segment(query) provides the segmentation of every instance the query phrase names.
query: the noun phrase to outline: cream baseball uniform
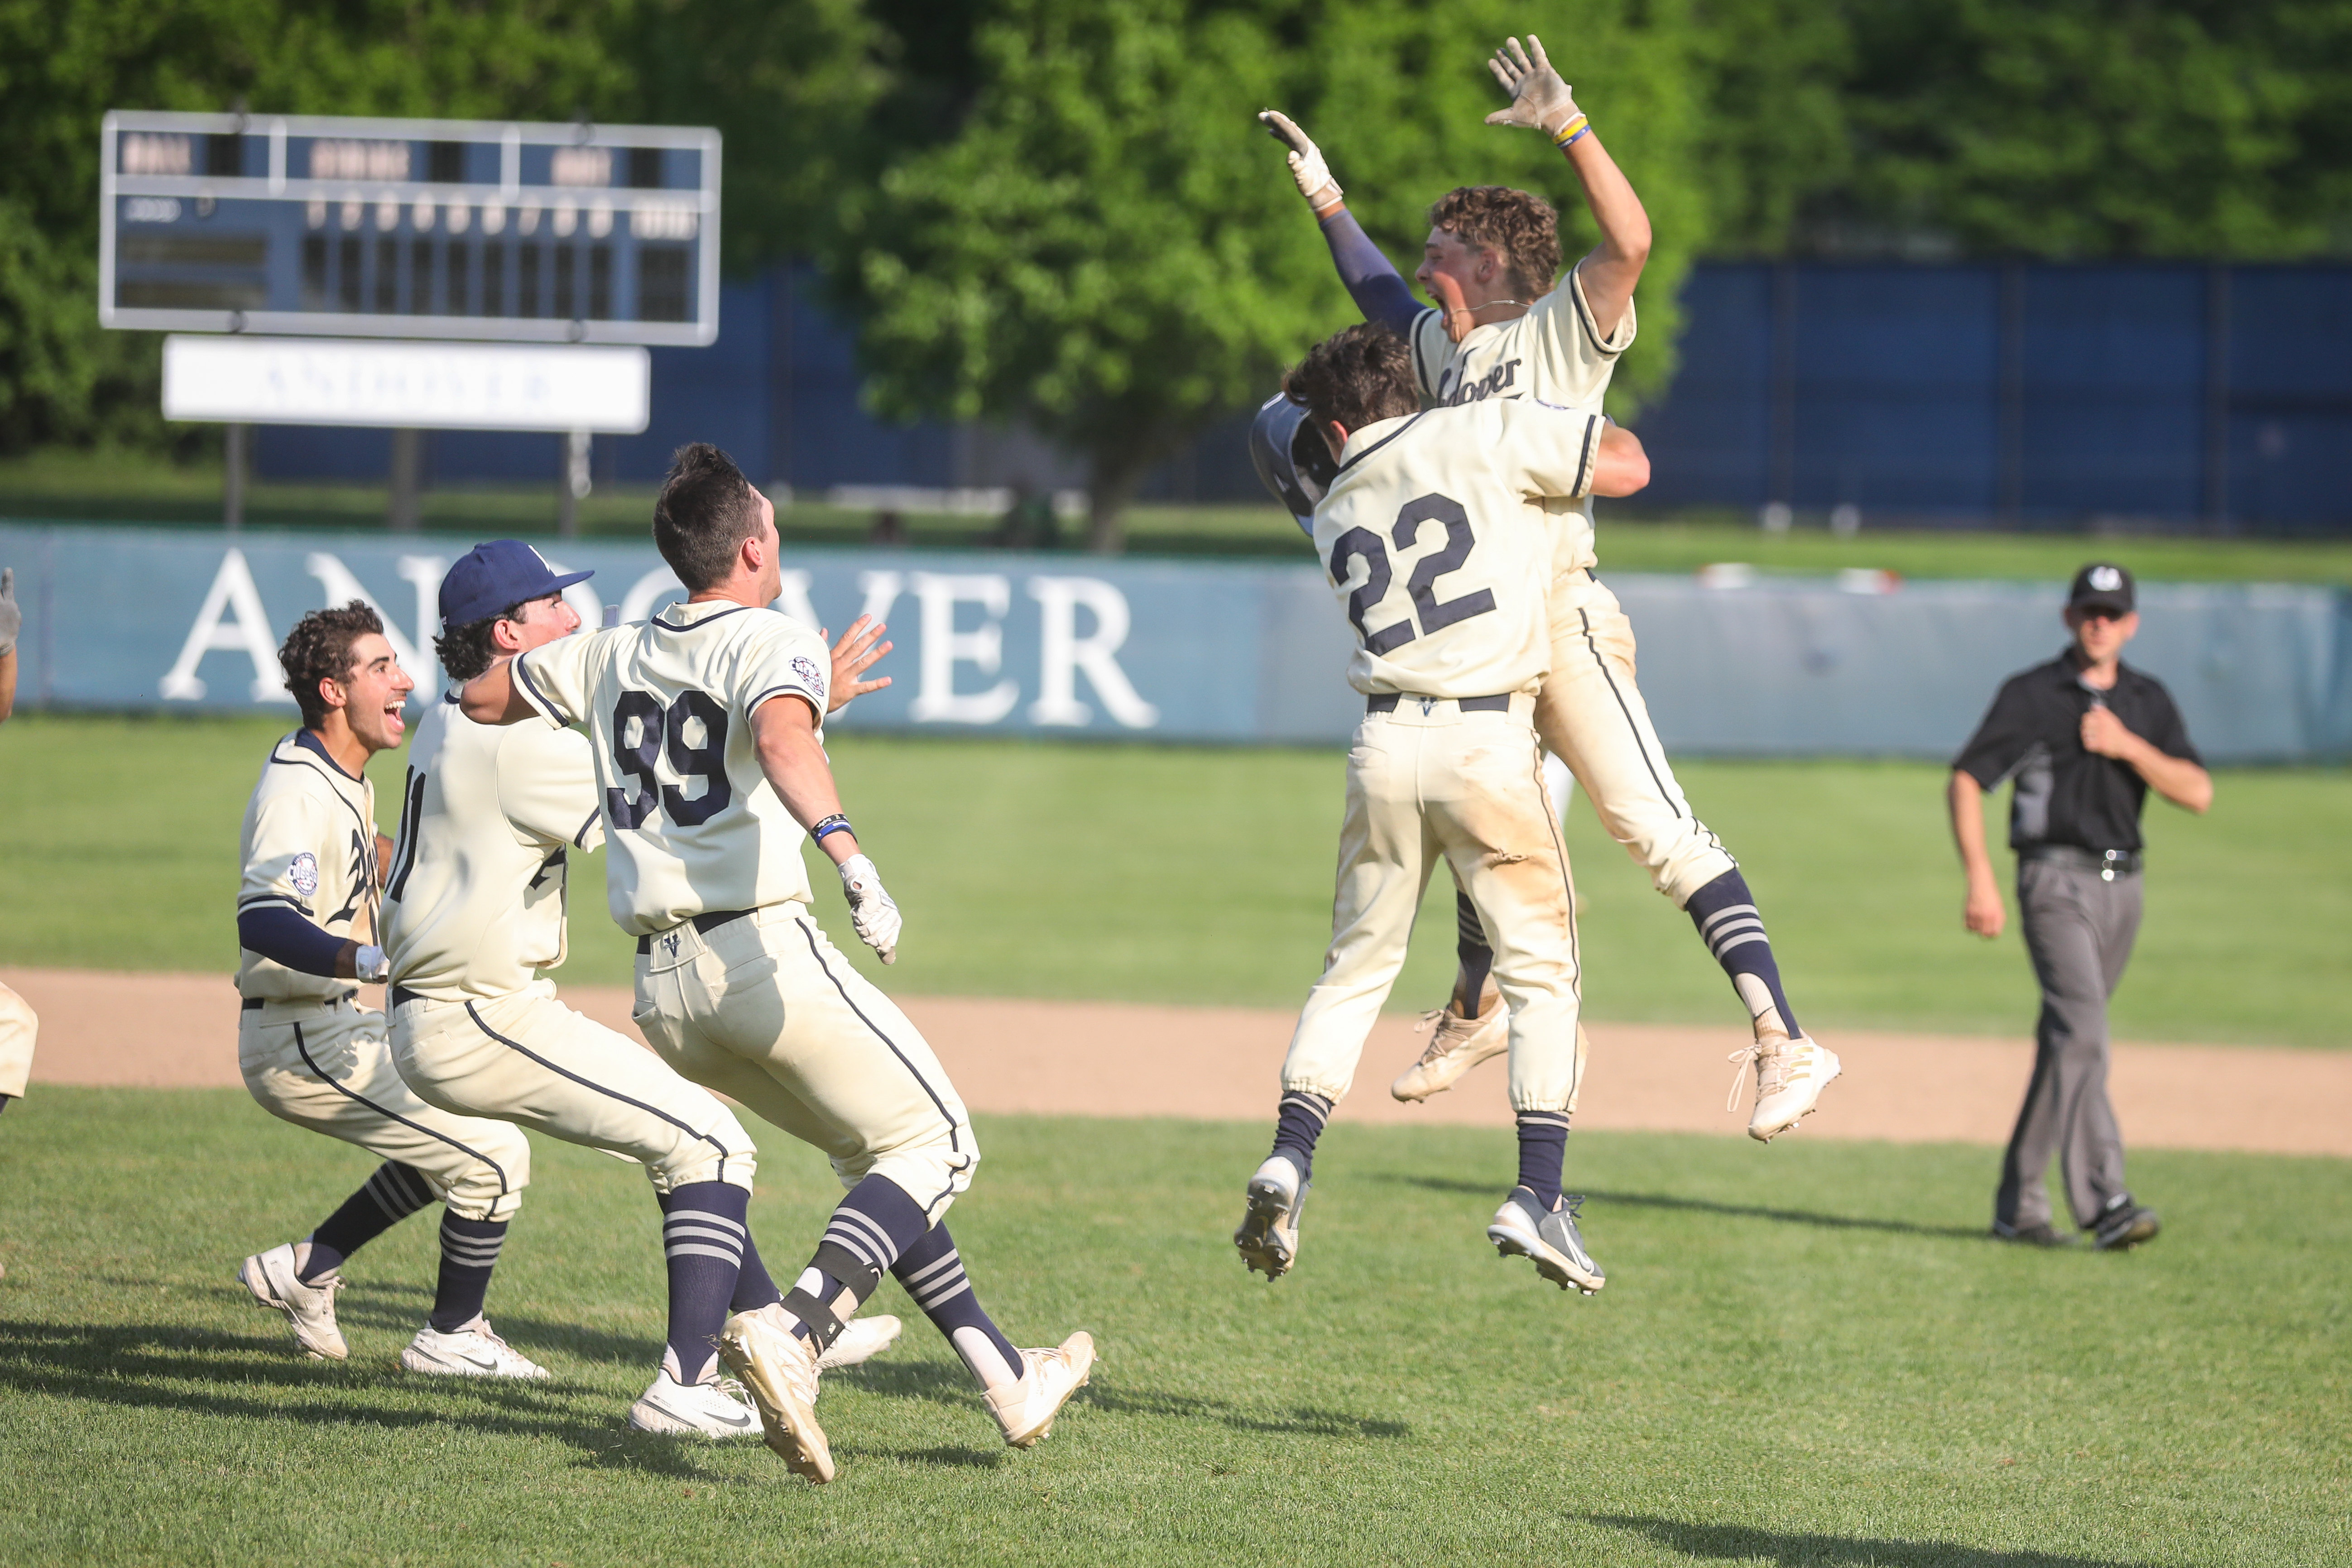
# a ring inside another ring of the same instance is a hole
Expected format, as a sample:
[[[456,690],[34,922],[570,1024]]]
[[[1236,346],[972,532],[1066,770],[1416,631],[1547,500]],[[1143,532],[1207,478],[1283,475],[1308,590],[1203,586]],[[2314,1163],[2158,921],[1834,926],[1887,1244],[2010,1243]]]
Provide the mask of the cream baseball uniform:
[[[281,1118],[420,1170],[452,1212],[473,1220],[505,1220],[517,1210],[529,1178],[529,1148],[522,1132],[507,1122],[452,1114],[416,1097],[392,1061],[383,1013],[359,1005],[354,982],[295,971],[249,950],[242,950],[237,984],[243,996],[238,1061],[248,1089],[263,1107]],[[379,902],[373,789],[367,779],[346,773],[310,732],[300,730],[276,743],[243,819],[239,910],[282,904],[333,936],[373,942]]]
[[[422,718],[411,741],[399,840],[384,900],[384,942],[392,969],[391,1049],[398,1071],[421,1098],[453,1113],[493,1116],[641,1162],[660,1194],[690,1183],[722,1180],[751,1190],[755,1148],[735,1117],[712,1093],[687,1081],[641,1046],[563,1005],[544,972],[562,964],[566,948],[568,855],[603,842],[602,811],[588,741],[577,731],[532,723],[499,728],[467,720],[451,690]]]
[[[1535,723],[1545,745],[1569,765],[1610,834],[1651,871],[1655,886],[1682,906],[1695,891],[1737,866],[1717,837],[1696,817],[1665,757],[1635,681],[1635,646],[1630,622],[1612,593],[1591,574],[1596,563],[1590,499],[1550,498],[1544,505],[1557,528],[1549,593],[1551,668],[1536,707]],[[1441,311],[1430,308],[1415,319],[1408,337],[1423,395],[1441,405],[1531,399],[1569,407],[1599,408],[1619,357],[1636,334],[1633,301],[1610,338],[1600,335],[1576,269],[1517,319],[1476,327],[1457,345],[1447,340]]]
[[[671,605],[645,624],[577,635],[518,655],[511,668],[516,689],[551,721],[586,727],[603,794],[610,905],[615,921],[637,938],[635,1022],[658,1053],[685,1077],[730,1097],[828,1155],[846,1188],[873,1173],[890,1178],[937,1220],[968,1184],[979,1153],[962,1104],[926,1041],[893,1004],[841,957],[810,914],[810,888],[801,853],[805,836],[767,782],[757,757],[751,716],[765,700],[803,700],[823,718],[831,654],[815,632],[772,610],[706,601]]]
[[[37,1031],[37,1016],[20,995],[5,985],[0,985],[0,1096],[22,1097],[26,1089]]]
[[[1330,951],[1299,1019],[1283,1069],[1283,1089],[1339,1100],[1347,1093],[1365,1038],[1402,966],[1423,888],[1440,858],[1450,864],[1491,939],[1496,980],[1510,1006],[1510,1103],[1518,1111],[1569,1111],[1577,1094],[1578,973],[1572,887],[1541,774],[1531,715],[1552,655],[1544,600],[1554,541],[1543,501],[1589,493],[1604,422],[1600,416],[1520,401],[1491,401],[1380,422],[1352,435],[1314,520],[1317,550],[1360,640],[1348,678],[1370,700],[1349,754]]]

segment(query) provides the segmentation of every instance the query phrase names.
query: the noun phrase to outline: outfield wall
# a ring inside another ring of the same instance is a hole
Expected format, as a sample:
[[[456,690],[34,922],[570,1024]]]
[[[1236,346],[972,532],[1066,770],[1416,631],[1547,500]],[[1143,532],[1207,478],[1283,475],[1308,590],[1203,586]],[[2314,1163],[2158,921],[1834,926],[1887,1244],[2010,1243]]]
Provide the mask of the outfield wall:
[[[861,611],[887,617],[897,647],[882,668],[896,684],[858,702],[837,728],[915,732],[996,732],[1186,742],[1333,743],[1346,737],[1361,708],[1341,674],[1352,642],[1333,597],[1314,565],[1217,564],[1004,552],[793,551],[780,607],[839,632]],[[1951,756],[2005,674],[2051,656],[2062,643],[2060,584],[1893,583],[1868,573],[1836,580],[1732,580],[1608,574],[1640,637],[1640,681],[1665,744],[1687,754]],[[404,665],[424,679],[438,580],[458,551],[452,541],[365,534],[245,534],[0,524],[0,565],[14,566],[23,608],[19,705],[35,709],[292,712],[271,657],[278,638],[308,608],[362,596],[383,611]],[[2132,659],[2168,683],[2207,756],[2218,761],[2312,761],[2352,754],[2352,596],[2327,588],[2254,585],[2151,585]],[[598,574],[573,594],[589,626],[609,603],[635,621],[682,593],[649,544],[542,542],[550,558]]]

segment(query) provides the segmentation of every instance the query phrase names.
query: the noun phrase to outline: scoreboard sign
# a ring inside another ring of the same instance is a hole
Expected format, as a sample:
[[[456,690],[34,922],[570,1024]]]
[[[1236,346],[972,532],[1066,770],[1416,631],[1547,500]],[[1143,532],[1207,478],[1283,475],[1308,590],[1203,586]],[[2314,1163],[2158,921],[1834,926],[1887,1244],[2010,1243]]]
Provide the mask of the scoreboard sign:
[[[698,346],[717,338],[719,134],[711,129],[116,111],[102,122],[100,316],[105,327],[149,330]]]

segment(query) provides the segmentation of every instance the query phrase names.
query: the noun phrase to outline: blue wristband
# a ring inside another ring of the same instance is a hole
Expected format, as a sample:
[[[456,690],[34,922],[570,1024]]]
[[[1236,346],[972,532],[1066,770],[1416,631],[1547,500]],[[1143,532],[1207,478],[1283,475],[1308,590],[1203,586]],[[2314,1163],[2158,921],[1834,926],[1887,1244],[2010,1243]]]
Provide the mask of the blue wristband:
[[[836,832],[853,831],[850,821],[845,815],[835,814],[820,820],[811,830],[811,840],[820,842],[830,834]]]

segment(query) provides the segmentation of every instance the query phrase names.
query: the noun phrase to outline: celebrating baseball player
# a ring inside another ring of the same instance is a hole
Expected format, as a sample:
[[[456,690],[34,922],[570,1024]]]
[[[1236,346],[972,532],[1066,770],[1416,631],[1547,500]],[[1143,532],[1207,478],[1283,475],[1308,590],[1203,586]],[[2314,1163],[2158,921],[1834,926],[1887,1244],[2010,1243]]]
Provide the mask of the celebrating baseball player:
[[[1559,255],[1556,213],[1531,194],[1496,186],[1456,188],[1436,202],[1418,279],[1436,306],[1417,306],[1404,281],[1356,223],[1318,146],[1287,117],[1268,110],[1259,118],[1287,147],[1293,178],[1318,220],[1341,278],[1368,321],[1387,324],[1406,339],[1420,393],[1446,406],[1502,397],[1596,409],[1636,328],[1633,293],[1648,255],[1652,233],[1644,207],[1536,40],[1509,40],[1487,64],[1513,101],[1486,122],[1535,129],[1551,138],[1578,176],[1602,237],[1555,288]],[[1799,1124],[1841,1069],[1837,1056],[1803,1035],[1789,1001],[1754,898],[1730,853],[1693,813],[1660,746],[1634,679],[1634,636],[1615,595],[1596,578],[1590,500],[1556,495],[1542,502],[1558,530],[1549,598],[1551,658],[1534,712],[1538,734],[1585,789],[1608,832],[1651,871],[1654,885],[1687,912],[1749,1014],[1755,1040],[1732,1058],[1757,1074],[1748,1134],[1763,1142]],[[1465,890],[1458,892],[1461,973],[1426,1053],[1391,1088],[1398,1100],[1424,1100],[1507,1046],[1507,1031],[1488,941]],[[1264,470],[1271,455],[1293,491],[1327,464],[1311,432],[1291,427],[1297,417],[1269,402],[1254,439]]]
[[[1332,1107],[1348,1092],[1365,1038],[1402,966],[1421,893],[1438,858],[1451,867],[1493,945],[1493,976],[1507,1004],[1510,1102],[1517,1115],[1520,1174],[1486,1233],[1504,1254],[1529,1256],[1544,1278],[1592,1293],[1604,1284],[1560,1190],[1565,1142],[1579,1089],[1578,973],[1572,888],[1541,773],[1532,717],[1554,647],[1545,622],[1553,528],[1537,500],[1631,494],[1648,479],[1639,442],[1599,416],[1517,400],[1482,402],[1421,412],[1410,348],[1382,324],[1348,328],[1312,351],[1284,384],[1338,467],[1313,515],[1315,545],[1360,642],[1348,679],[1369,700],[1349,760],[1331,946],[1288,1047],[1274,1149],[1248,1184],[1246,1215],[1234,1238],[1246,1266],[1277,1279],[1294,1264],[1314,1147]]]
[[[770,1446],[795,1471],[822,1484],[836,1470],[813,1408],[819,1362],[887,1272],[894,1274],[973,1372],[1009,1445],[1025,1447],[1046,1435],[1065,1401],[1088,1378],[1095,1349],[1083,1331],[1052,1350],[1017,1350],[980,1307],[941,1215],[969,1183],[979,1153],[961,1100],[928,1045],[897,1006],[841,958],[810,913],[811,892],[800,850],[806,833],[838,867],[857,936],[891,963],[902,920],[845,816],[821,742],[828,701],[828,649],[817,634],[770,608],[782,588],[772,507],[718,447],[698,443],[678,450],[654,511],[654,541],[690,595],[639,626],[584,634],[520,651],[464,687],[463,714],[478,723],[550,722],[588,729],[602,796],[612,913],[637,940],[636,1021],[661,1057],[686,1078],[723,1092],[828,1155],[847,1191],[807,1266],[780,1300],[726,1318],[719,1351],[754,1395]]]
[[[722,1386],[716,1342],[726,1315],[781,1300],[747,1228],[756,1150],[736,1118],[712,1093],[686,1080],[636,1044],[563,1005],[545,973],[565,957],[568,856],[602,844],[602,812],[587,739],[575,731],[536,724],[492,728],[464,717],[454,688],[422,718],[410,747],[399,835],[383,902],[393,1058],[419,1098],[453,1114],[496,1117],[642,1163],[660,1205],[669,1291],[668,1338],[659,1372],[627,1417],[640,1430],[718,1439],[758,1435],[758,1415]],[[562,591],[593,574],[557,574],[528,544],[504,540],[476,547],[443,578],[436,655],[453,680],[463,683],[500,659],[570,635],[580,623]],[[865,1359],[895,1338],[898,1321],[886,1316],[858,1321],[827,1352],[826,1368]]]
[[[481,1315],[490,1275],[530,1174],[527,1139],[509,1122],[450,1113],[416,1097],[393,1064],[383,1012],[360,1005],[355,982],[382,982],[389,970],[375,932],[388,840],[377,832],[367,759],[399,745],[406,729],[402,709],[415,683],[399,667],[375,612],[357,602],[308,614],[287,637],[278,657],[304,724],[274,745],[244,818],[237,926],[241,948],[239,1066],[249,1092],[273,1115],[377,1153],[385,1163],[307,1238],[247,1258],[237,1277],[258,1304],[286,1312],[299,1345],[315,1356],[341,1361],[349,1352],[333,1311],[342,1263],[369,1240],[437,1198],[444,1203],[438,1287],[428,1323],[402,1352],[401,1365],[424,1373],[544,1378],[547,1372],[504,1343]]]

